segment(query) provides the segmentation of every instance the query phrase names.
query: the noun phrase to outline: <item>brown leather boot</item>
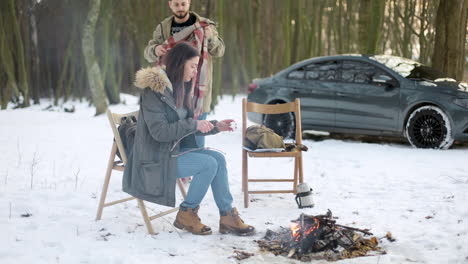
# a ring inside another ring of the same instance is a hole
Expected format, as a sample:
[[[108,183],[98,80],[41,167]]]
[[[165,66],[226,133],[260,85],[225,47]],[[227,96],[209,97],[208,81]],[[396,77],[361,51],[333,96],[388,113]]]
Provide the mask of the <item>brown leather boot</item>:
[[[201,223],[201,221],[197,214],[199,207],[194,209],[188,208],[184,209],[180,208],[174,222],[174,226],[180,229],[188,231],[196,235],[207,235],[212,234],[211,228]]]
[[[226,216],[221,216],[220,221],[219,232],[223,234],[232,233],[233,233],[240,236],[249,236],[254,234],[256,229],[252,226],[245,224],[243,220],[240,217],[236,208],[234,208],[230,211],[228,211]]]

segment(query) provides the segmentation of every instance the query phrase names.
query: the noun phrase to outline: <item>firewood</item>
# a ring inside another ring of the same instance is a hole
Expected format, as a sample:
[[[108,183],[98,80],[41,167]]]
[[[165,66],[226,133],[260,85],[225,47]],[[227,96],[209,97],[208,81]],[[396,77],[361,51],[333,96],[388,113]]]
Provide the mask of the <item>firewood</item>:
[[[280,227],[279,233],[268,229],[265,236],[262,240],[255,241],[261,249],[272,253],[276,256],[280,255],[290,258],[306,261],[325,259],[325,260],[334,261],[347,258],[351,258],[363,256],[367,256],[369,252],[375,252],[378,254],[386,254],[378,245],[378,239],[374,237],[368,239],[363,237],[359,233],[366,235],[373,235],[368,229],[361,229],[337,224],[330,210],[325,214],[316,216],[303,214],[298,218],[292,221],[291,229]]]

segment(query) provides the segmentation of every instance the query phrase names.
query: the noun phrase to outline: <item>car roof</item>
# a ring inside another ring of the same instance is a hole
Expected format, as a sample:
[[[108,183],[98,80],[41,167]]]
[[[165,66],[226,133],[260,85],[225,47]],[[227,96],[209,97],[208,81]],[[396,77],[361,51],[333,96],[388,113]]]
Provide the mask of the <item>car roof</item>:
[[[303,60],[293,64],[280,71],[273,76],[278,77],[283,77],[292,70],[299,67],[306,65],[310,63],[315,62],[334,60],[352,59],[366,62],[384,67],[389,70],[394,74],[391,74],[402,78],[399,74],[390,69],[375,59],[371,59],[371,57],[376,56],[386,56],[390,57],[401,58],[400,57],[388,55],[378,55],[356,54],[339,54],[341,55],[323,56],[315,57]]]

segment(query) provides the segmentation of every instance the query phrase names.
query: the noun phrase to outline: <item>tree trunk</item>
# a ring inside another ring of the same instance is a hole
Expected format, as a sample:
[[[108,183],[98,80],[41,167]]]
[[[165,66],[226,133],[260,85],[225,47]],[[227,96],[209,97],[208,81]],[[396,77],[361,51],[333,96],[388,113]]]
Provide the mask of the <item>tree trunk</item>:
[[[465,54],[465,44],[467,17],[468,1],[462,0],[441,0],[437,11],[436,24],[436,31],[434,51],[432,62],[432,66],[447,74],[447,76],[461,81],[463,78],[463,73]]]
[[[283,10],[284,10],[283,21],[283,29],[284,39],[283,37],[284,45],[284,59],[283,66],[289,65],[291,62],[291,9],[292,3],[289,1],[283,1],[284,5]]]
[[[296,0],[293,6],[292,14],[293,12],[294,21],[293,25],[291,25],[294,30],[291,47],[293,47],[291,52],[292,52],[290,60],[290,64],[297,62],[298,58],[299,55],[298,55],[301,44],[299,43],[301,20],[301,11],[303,7],[302,8],[301,2],[303,1],[297,0]]]
[[[326,13],[327,21],[326,32],[325,37],[326,35],[327,50],[326,55],[331,54],[331,50],[333,43],[333,39],[332,32],[334,25],[334,10],[332,7],[331,9],[328,2],[327,5],[327,9]]]
[[[82,50],[86,67],[88,81],[92,99],[93,104],[96,108],[96,116],[103,113],[107,110],[107,105],[101,73],[100,68],[97,62],[95,54],[94,39],[94,35],[97,21],[99,14],[101,0],[91,0],[88,13],[87,20],[84,27],[83,33],[82,46]]]
[[[335,42],[336,48],[336,50],[338,54],[342,54],[343,52],[343,44],[345,40],[343,36],[342,29],[343,23],[342,25],[343,15],[343,5],[342,0],[338,0],[338,14],[339,15],[335,16],[336,21],[335,24],[335,30],[337,37]]]
[[[316,29],[317,35],[316,44],[317,42],[316,49],[316,56],[319,55],[324,55],[322,52],[323,45],[322,44],[322,38],[323,22],[323,18],[325,11],[324,13],[325,2],[322,0],[320,2],[317,14],[318,18],[317,28]]]
[[[413,47],[412,44],[412,36],[414,31],[413,27],[413,23],[415,11],[415,2],[412,0],[406,0],[405,5],[404,14],[400,14],[400,18],[401,18],[404,25],[403,35],[403,39],[401,43],[402,44],[403,56],[404,57],[408,58],[412,58]]]
[[[367,53],[367,48],[368,36],[369,32],[367,32],[368,26],[370,23],[370,1],[372,0],[362,0],[361,2],[360,0],[359,13],[359,20],[358,24],[359,24],[358,34],[359,38],[358,40],[359,52],[362,53]]]
[[[359,15],[359,49],[361,53],[370,54],[376,54],[378,51],[379,43],[381,38],[384,13],[385,9],[385,0],[376,0],[372,1],[368,0],[364,0],[360,2]]]
[[[113,24],[112,17],[117,15],[112,6],[114,2],[111,0],[104,0],[101,4],[101,9],[103,12],[98,21],[99,26],[101,27],[101,31],[96,35],[100,37],[97,42],[101,44],[100,61],[100,65],[102,66],[101,71],[105,91],[110,104],[115,104],[120,103],[120,88],[119,75],[117,69],[118,63],[116,63],[116,58],[115,54],[118,54],[118,40],[119,32],[115,28]]]
[[[31,29],[31,39],[32,43],[30,47],[31,75],[31,81],[32,96],[34,104],[39,104],[39,92],[40,86],[39,88],[40,80],[40,64],[38,44],[38,34],[37,29],[36,12],[36,8],[37,0],[30,0],[31,9],[30,12],[29,21]]]
[[[358,52],[356,50],[356,35],[358,34],[355,34],[357,26],[356,25],[356,19],[354,15],[355,13],[355,7],[358,3],[356,1],[348,0],[346,2],[346,7],[345,28],[345,32],[344,30],[345,36],[345,47],[344,52],[350,53],[354,52]]]
[[[22,107],[27,107],[31,105],[29,101],[30,97],[29,92],[29,86],[28,81],[29,79],[27,69],[25,51],[23,39],[21,32],[21,24],[23,16],[22,3],[16,3],[18,5],[16,11],[19,15],[15,15],[15,11],[12,11],[13,17],[15,21],[14,31],[15,39],[15,44],[17,47],[15,56],[15,60],[17,64],[17,68],[16,69],[18,78],[19,90],[22,96],[23,96],[22,101],[20,99],[19,106]],[[11,8],[15,9],[15,2],[11,1]]]
[[[0,75],[0,83],[2,91],[1,94],[2,101],[1,102],[1,108],[5,109],[9,101],[18,102],[20,94],[17,79],[15,75],[16,70],[15,61],[15,52],[18,48],[15,41],[14,29],[17,25],[17,21],[15,17],[14,1],[0,1],[0,10],[2,10],[2,14],[0,17],[0,35],[2,36],[0,39]]]
[[[426,26],[421,27],[419,36],[420,38],[420,57],[418,61],[424,64],[429,65],[431,64],[431,58],[433,53],[435,32],[435,26],[436,10],[439,4],[439,0],[422,0],[423,2],[422,4],[424,8],[424,12],[421,13],[420,17],[425,23],[420,22]]]

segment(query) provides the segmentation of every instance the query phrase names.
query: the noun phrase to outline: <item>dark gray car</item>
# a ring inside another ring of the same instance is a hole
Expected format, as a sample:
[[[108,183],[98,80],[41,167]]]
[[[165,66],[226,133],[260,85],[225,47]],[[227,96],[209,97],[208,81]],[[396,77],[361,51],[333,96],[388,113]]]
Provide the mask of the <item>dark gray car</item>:
[[[360,55],[341,55],[312,58],[295,64],[268,78],[254,80],[249,86],[248,101],[266,104],[274,104],[294,101],[296,97],[301,99],[302,128],[332,132],[368,135],[384,135],[406,137],[413,146],[420,148],[449,148],[455,140],[468,141],[468,85],[448,78],[439,72],[415,61],[395,56],[379,55],[372,56]],[[285,137],[292,135],[294,115],[290,114],[264,116],[250,113],[249,119],[257,123],[263,123],[272,128],[279,134]]]

